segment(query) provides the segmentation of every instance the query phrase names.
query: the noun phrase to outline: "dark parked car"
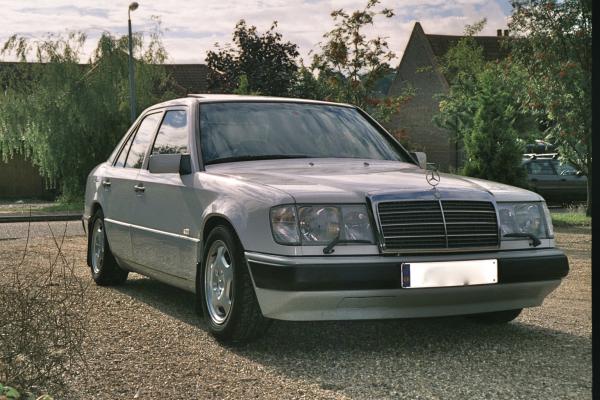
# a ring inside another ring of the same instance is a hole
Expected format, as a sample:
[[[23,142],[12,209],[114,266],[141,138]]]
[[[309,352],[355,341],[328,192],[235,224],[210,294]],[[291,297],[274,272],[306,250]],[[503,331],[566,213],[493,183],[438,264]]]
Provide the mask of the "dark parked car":
[[[562,204],[586,200],[587,192],[587,178],[571,164],[565,161],[558,160],[557,153],[549,154],[525,155],[523,161],[528,174],[528,180],[531,189],[545,198],[548,203],[558,203]]]
[[[526,153],[533,153],[543,155],[543,154],[552,153],[556,152],[556,147],[554,144],[547,142],[543,140],[535,140],[534,144],[533,142],[526,145]]]

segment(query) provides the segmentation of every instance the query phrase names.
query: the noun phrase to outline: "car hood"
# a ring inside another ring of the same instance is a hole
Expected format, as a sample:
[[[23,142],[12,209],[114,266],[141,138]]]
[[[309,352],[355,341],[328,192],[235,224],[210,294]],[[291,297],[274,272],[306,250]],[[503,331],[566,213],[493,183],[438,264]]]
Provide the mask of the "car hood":
[[[436,193],[426,179],[426,171],[413,164],[394,161],[351,159],[286,159],[284,160],[266,160],[206,165],[206,173],[223,175],[275,188],[285,192],[295,198],[296,202],[364,202],[365,197],[386,197],[427,198]],[[492,196],[498,201],[535,201],[544,200],[534,192],[490,181],[448,174],[440,172],[440,181],[436,188],[441,197],[471,199],[486,199]]]

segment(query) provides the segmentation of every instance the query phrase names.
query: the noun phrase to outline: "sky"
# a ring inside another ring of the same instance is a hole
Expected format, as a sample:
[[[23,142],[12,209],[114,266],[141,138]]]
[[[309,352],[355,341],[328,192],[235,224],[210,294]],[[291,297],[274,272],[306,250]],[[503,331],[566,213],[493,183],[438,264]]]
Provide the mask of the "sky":
[[[214,49],[215,42],[223,44],[231,42],[231,36],[237,21],[244,18],[249,25],[255,25],[260,32],[267,30],[273,21],[278,21],[278,31],[282,33],[284,39],[297,44],[302,58],[309,62],[309,51],[317,50],[323,34],[334,25],[330,15],[332,10],[341,8],[350,11],[363,8],[367,0],[229,0],[207,1],[167,0],[138,0],[139,8],[131,14],[133,31],[148,34],[157,27],[152,16],[159,16],[163,33],[162,41],[168,53],[168,63],[203,63],[208,50]],[[127,31],[127,11],[130,1],[52,0],[41,1],[31,0],[14,1],[0,0],[0,44],[4,43],[10,35],[16,34],[36,40],[51,34],[66,34],[71,31],[83,31],[88,37],[81,62],[86,62],[102,32],[109,32],[114,35],[125,35]],[[419,21],[426,33],[459,35],[463,33],[465,25],[487,18],[488,22],[481,35],[495,35],[497,29],[507,29],[507,18],[511,12],[510,0],[382,0],[380,7],[391,8],[396,15],[389,19],[382,17],[375,20],[375,25],[366,31],[368,36],[377,35],[387,37],[390,49],[397,55],[392,65],[399,62],[415,22]],[[12,57],[0,56],[0,60],[10,60]]]

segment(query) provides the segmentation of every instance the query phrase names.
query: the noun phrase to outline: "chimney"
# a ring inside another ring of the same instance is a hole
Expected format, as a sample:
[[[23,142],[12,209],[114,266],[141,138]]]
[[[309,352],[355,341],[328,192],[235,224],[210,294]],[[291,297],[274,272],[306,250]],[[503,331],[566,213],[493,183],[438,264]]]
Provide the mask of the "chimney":
[[[504,31],[504,36],[507,37],[509,36],[509,31],[510,30],[506,29]]]
[[[502,31],[501,29],[497,29],[497,36],[500,37],[502,36]]]

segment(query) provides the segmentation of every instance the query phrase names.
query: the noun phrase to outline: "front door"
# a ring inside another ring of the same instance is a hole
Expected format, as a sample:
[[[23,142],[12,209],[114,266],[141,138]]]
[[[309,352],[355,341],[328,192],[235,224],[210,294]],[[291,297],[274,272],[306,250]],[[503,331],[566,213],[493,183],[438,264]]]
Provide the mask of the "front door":
[[[565,201],[584,201],[587,197],[587,179],[585,176],[577,174],[577,169],[569,163],[562,163],[557,160],[554,160],[554,165],[561,183],[560,184],[563,189],[561,192]]]
[[[145,189],[136,196],[134,207],[134,221],[131,231],[132,235],[133,255],[136,262],[164,274],[192,282],[195,278],[197,257],[199,249],[199,227],[197,222],[202,211],[197,209],[194,199],[193,174],[182,176],[178,173],[150,173],[146,166],[141,170],[136,183]],[[151,154],[188,154],[190,147],[190,136],[187,109],[172,109],[166,111],[152,147]]]
[[[527,166],[529,181],[534,191],[538,193],[547,200],[553,201],[560,197],[562,188],[560,184],[560,180],[554,167],[552,159],[537,159],[529,162]]]

